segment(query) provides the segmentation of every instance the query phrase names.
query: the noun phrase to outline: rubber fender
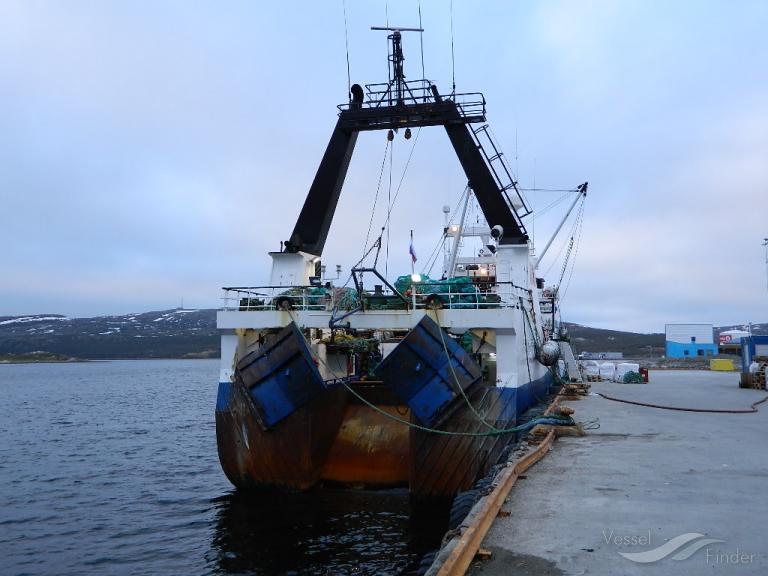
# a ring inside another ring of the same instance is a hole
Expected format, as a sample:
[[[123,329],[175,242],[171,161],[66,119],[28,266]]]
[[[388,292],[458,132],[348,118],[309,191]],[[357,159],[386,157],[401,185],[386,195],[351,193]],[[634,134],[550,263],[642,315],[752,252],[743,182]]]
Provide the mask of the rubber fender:
[[[486,495],[492,491],[492,486],[495,475],[495,470],[492,470],[490,474],[482,478],[476,482],[473,488],[478,494],[478,499],[482,496]]]
[[[421,561],[416,569],[409,573],[410,575],[415,576],[424,576],[428,572],[435,560],[439,552],[439,549],[437,549],[427,553],[422,557]]]
[[[479,497],[479,491],[472,489],[467,491],[458,493],[455,497],[450,511],[448,530],[453,530],[459,527],[476,502]]]

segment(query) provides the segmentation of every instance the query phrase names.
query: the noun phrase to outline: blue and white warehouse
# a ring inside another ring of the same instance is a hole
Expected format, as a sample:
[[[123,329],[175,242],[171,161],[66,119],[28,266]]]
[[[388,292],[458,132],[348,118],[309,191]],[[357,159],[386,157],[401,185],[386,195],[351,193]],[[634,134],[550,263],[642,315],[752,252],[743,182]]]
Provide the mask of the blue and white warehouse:
[[[670,358],[701,357],[712,356],[718,354],[718,348],[713,339],[713,324],[665,324],[666,340],[666,356]]]

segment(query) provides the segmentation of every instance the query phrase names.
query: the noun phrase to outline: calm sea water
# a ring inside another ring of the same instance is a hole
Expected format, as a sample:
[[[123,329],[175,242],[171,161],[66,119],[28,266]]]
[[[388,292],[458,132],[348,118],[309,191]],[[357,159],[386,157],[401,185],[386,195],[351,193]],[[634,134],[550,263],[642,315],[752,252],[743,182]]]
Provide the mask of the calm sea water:
[[[216,450],[214,412],[219,361],[195,360],[157,360],[56,364],[0,365],[0,574],[320,574],[398,574],[418,563],[422,554],[439,541],[441,529],[411,522],[406,491],[361,492],[324,490],[302,495],[251,496],[236,493],[220,470]]]

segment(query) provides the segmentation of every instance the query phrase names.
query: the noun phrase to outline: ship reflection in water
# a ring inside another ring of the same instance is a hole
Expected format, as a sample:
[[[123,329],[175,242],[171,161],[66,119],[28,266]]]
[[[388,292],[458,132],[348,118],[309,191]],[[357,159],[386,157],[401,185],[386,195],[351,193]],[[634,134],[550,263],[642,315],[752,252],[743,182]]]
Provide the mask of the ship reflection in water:
[[[244,493],[236,491],[215,500],[216,524],[209,563],[214,564],[220,574],[367,575],[399,575],[417,567],[423,555],[438,546],[445,528],[445,517],[441,514],[420,514],[418,521],[410,514],[408,490],[362,491],[324,489],[303,493]]]

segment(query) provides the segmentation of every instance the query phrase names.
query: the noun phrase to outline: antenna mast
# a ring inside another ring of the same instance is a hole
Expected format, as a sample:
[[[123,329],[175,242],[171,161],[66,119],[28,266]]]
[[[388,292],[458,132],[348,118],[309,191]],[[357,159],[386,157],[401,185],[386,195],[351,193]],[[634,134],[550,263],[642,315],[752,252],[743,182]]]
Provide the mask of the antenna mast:
[[[526,244],[529,238],[517,208],[526,208],[522,198],[513,202],[506,191],[511,190],[519,193],[485,126],[475,129],[471,125],[486,122],[486,101],[481,93],[451,93],[450,97],[443,97],[435,85],[426,79],[405,81],[402,32],[423,32],[423,28],[387,27],[372,27],[372,30],[387,30],[391,51],[388,55],[388,82],[351,86],[352,101],[338,105],[338,120],[289,240],[283,242],[283,251],[321,256],[359,133],[364,131],[385,130],[394,131],[405,128],[405,138],[413,127],[440,126],[444,128],[486,219],[492,227],[497,225],[504,229],[500,244]],[[480,131],[489,139],[487,151],[477,138]],[[504,177],[498,176],[503,167]]]
[[[372,26],[370,30],[381,30],[393,32],[388,37],[392,46],[392,51],[389,57],[392,76],[390,82],[389,88],[391,99],[399,106],[403,106],[406,87],[403,65],[404,59],[402,48],[401,32],[423,32],[423,28],[388,27],[390,26],[380,27]],[[394,93],[391,92],[394,88]]]

